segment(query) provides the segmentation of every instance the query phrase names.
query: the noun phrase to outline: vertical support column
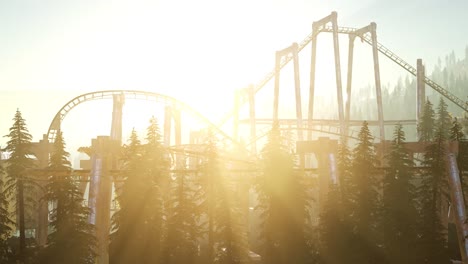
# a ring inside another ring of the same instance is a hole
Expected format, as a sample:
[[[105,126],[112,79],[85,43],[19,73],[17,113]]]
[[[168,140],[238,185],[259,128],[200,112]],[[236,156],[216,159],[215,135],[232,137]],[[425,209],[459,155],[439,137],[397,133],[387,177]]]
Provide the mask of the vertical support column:
[[[275,79],[274,86],[274,96],[273,115],[273,121],[275,124],[278,120],[278,114],[279,98],[279,94],[280,74],[280,70],[281,52],[279,51],[276,52],[275,69],[275,76],[274,81]]]
[[[334,184],[338,184],[339,182],[337,166],[335,156],[333,153],[329,153],[328,156],[329,167],[330,173],[330,183]]]
[[[112,115],[111,134],[111,139],[116,140],[121,143],[122,141],[122,125],[123,107],[125,100],[125,98],[123,94],[114,95],[113,96],[113,110]]]
[[[461,187],[461,183],[456,159],[454,153],[448,154],[449,181],[451,201],[453,205],[455,213],[454,214],[455,221],[457,232],[458,242],[462,259],[462,263],[467,264],[468,262],[468,244],[466,240],[468,234],[468,230],[466,222],[466,216],[464,200],[463,193]]]
[[[312,126],[314,107],[314,103],[315,81],[315,77],[316,57],[317,35],[316,30],[316,26],[315,21],[312,25],[312,31],[311,52],[311,57],[310,78],[309,95],[308,116],[308,141],[312,140]]]
[[[380,133],[381,142],[383,143],[385,139],[384,117],[383,112],[382,94],[381,90],[380,71],[379,66],[378,51],[377,42],[376,23],[372,22],[370,25],[371,36],[372,40],[372,46],[374,65],[374,71],[376,91],[377,102],[378,118],[379,123]]]
[[[166,146],[170,146],[171,127],[172,115],[172,107],[168,105],[169,106],[165,106],[164,115],[164,145]]]
[[[345,134],[345,128],[344,109],[343,104],[342,87],[341,70],[340,61],[339,44],[338,33],[337,14],[336,12],[332,12],[331,16],[333,32],[333,39],[335,59],[336,82],[337,89],[338,111],[339,118],[340,122],[340,131],[342,136],[346,135]]]
[[[174,131],[175,129],[175,145],[179,147],[182,143],[182,130],[181,117],[181,113],[180,109],[173,109]],[[184,155],[178,154],[175,155],[175,160],[176,168],[179,169],[186,169],[186,159]]]
[[[47,242],[48,230],[48,201],[40,198],[44,197],[46,184],[46,181],[40,181],[39,184],[42,188],[39,191],[38,217],[37,228],[36,241],[39,246],[45,246]],[[38,160],[40,168],[47,168],[49,165],[49,156],[51,144],[48,139],[46,134],[44,134],[43,139],[38,142],[33,144],[37,147],[37,151],[33,151],[35,155]],[[61,132],[59,129],[57,133]]]
[[[350,33],[349,38],[348,61],[347,84],[347,89],[346,104],[345,115],[346,131],[348,131],[349,127],[350,116],[351,98],[352,77],[353,67],[354,44],[354,43],[356,35]]]
[[[172,109],[172,116],[174,121],[175,139],[175,145],[180,145],[182,144],[181,139],[182,141],[182,133],[181,117],[181,113],[179,109]]]
[[[257,150],[256,149],[256,127],[255,100],[255,87],[251,84],[247,92],[248,92],[249,104],[249,111],[250,129],[250,133],[251,149],[252,153],[256,154]]]
[[[235,90],[234,95],[234,105],[233,124],[233,136],[234,140],[238,140],[238,132],[239,118],[240,98],[242,90]]]
[[[92,164],[89,194],[89,205],[91,212],[89,219],[90,224],[95,224],[97,244],[98,245],[97,252],[98,255],[96,264],[109,264],[109,259],[108,248],[109,244],[110,222],[110,211],[112,191],[112,179],[109,171],[114,167],[116,158],[115,152],[121,143],[116,140],[112,140],[106,136],[101,136],[92,141],[92,154],[91,158]]]
[[[417,109],[416,110],[416,119],[418,123],[422,116],[424,110],[425,98],[425,81],[424,83],[425,75],[425,68],[422,62],[422,59],[417,59],[417,75],[416,73],[417,82],[416,104]]]
[[[303,140],[302,119],[302,105],[301,100],[302,102],[300,91],[300,83],[299,68],[298,49],[298,45],[297,43],[293,43],[292,47],[292,51],[294,67],[294,78],[295,86],[296,108],[297,125],[298,131],[298,140],[301,141]]]

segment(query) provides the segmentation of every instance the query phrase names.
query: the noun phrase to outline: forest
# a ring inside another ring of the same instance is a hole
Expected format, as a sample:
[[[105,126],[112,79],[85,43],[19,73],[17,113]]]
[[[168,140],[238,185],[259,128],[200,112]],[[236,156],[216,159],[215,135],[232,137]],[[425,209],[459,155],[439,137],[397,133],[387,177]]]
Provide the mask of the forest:
[[[391,144],[383,159],[377,156],[372,133],[364,120],[355,143],[345,138],[340,139],[336,161],[339,181],[329,180],[327,199],[316,203],[317,180],[306,175],[298,166],[298,156],[291,150],[294,143],[274,124],[269,132],[267,141],[258,156],[250,162],[245,162],[247,153],[235,148],[227,148],[219,143],[214,135],[208,132],[204,141],[201,158],[194,164],[183,158],[174,158],[163,144],[158,122],[154,117],[150,118],[143,138],[135,130],[119,151],[119,171],[115,202],[117,209],[113,215],[108,245],[109,263],[162,263],[166,264],[257,263],[271,264],[398,263],[451,263],[451,259],[460,259],[452,221],[448,214],[450,203],[447,162],[448,144],[458,144],[457,163],[464,193],[468,193],[468,166],[467,119],[459,113],[451,113],[446,102],[435,95],[430,95],[425,103],[423,116],[416,127],[417,140],[424,145],[424,154],[416,163],[406,147],[406,135],[402,125],[398,124],[393,129]],[[98,245],[95,235],[96,227],[89,222],[90,212],[72,169],[66,146],[66,135],[59,131],[51,151],[46,184],[38,183],[31,173],[37,165],[30,148],[32,138],[21,112],[17,109],[7,139],[7,145],[3,150],[9,157],[0,163],[0,263],[95,263]],[[28,232],[33,210],[42,201],[47,201],[50,212],[47,244],[40,248]],[[452,72],[468,60],[458,61],[448,56],[446,68],[433,73],[456,87],[466,87],[466,73]],[[400,87],[391,92],[393,98],[405,99],[412,90]],[[389,102],[392,107],[404,105],[404,101]],[[249,207],[249,200],[253,200],[256,206]]]

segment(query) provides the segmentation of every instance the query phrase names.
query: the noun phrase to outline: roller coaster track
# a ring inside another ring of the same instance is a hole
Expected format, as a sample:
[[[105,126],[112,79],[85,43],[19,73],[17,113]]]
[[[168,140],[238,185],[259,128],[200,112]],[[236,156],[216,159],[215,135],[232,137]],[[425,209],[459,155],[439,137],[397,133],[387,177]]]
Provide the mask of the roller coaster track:
[[[468,112],[468,103],[457,97],[432,80],[425,76],[424,81],[425,83],[446,98],[465,111]],[[380,43],[377,43],[377,47],[378,51],[413,75],[416,76],[417,69],[412,66]],[[334,32],[331,26],[319,26],[317,31],[311,33],[303,40],[298,45],[298,52],[305,48],[320,32]],[[259,92],[275,75],[275,69],[266,74],[264,78],[259,81],[254,87],[255,93]],[[354,34],[357,30],[356,28],[348,27],[338,27],[338,33],[343,34]],[[280,62],[280,69],[287,65],[293,58],[292,54],[288,54],[287,56],[284,56]],[[227,122],[234,114],[232,110],[222,118],[218,125],[221,126]],[[364,41],[370,45],[373,44],[369,33],[359,36]],[[239,106],[245,104],[248,100],[245,92],[240,98]]]
[[[427,85],[465,111],[468,112],[468,103],[457,97],[429,78],[425,75],[424,81]],[[377,42],[377,47],[378,51],[397,64],[414,76],[417,74],[417,70],[407,62],[380,43]],[[339,33],[349,34],[353,34],[356,29],[350,28],[345,28],[339,27],[338,30]],[[368,44],[372,46],[372,41],[371,37],[369,33],[359,36],[360,38]],[[324,27],[321,32],[333,32],[332,27]]]
[[[108,99],[112,99],[114,95],[125,95],[125,99],[136,99],[154,101],[158,103],[162,103],[165,105],[172,106],[189,113],[198,121],[204,124],[214,132],[226,139],[234,143],[238,143],[233,138],[228,135],[205,117],[188,105],[171,97],[153,92],[133,90],[107,90],[103,91],[98,91],[82,94],[72,99],[68,102],[57,112],[48,129],[47,136],[50,142],[54,142],[57,133],[60,129],[61,123],[69,112],[74,108],[82,103],[94,100]]]
[[[305,127],[299,129],[307,131],[313,131],[321,133],[330,134],[338,136],[341,136],[340,128],[337,126],[333,126],[320,124],[320,125],[309,128]],[[268,135],[268,134],[271,130],[271,127],[265,127],[258,131],[257,136],[254,140],[247,143],[246,146],[250,146],[256,142],[260,139]],[[358,137],[359,131],[355,130],[348,129],[346,137],[352,139],[358,140],[359,138]],[[298,128],[293,126],[289,126],[285,127],[280,127],[280,131],[298,130]],[[378,137],[372,136],[373,143],[374,142],[380,142],[380,138]]]

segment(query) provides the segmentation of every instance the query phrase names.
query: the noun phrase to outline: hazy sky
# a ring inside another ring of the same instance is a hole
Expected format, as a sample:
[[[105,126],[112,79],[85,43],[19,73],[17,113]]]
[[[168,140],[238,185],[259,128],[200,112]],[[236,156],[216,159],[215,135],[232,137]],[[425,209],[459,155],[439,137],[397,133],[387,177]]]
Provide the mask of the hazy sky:
[[[0,1],[0,96],[1,106],[0,135],[7,135],[16,107],[22,111],[35,140],[39,139],[46,131],[55,113],[70,99],[86,91],[110,89],[130,89],[149,90],[173,96],[192,105],[208,115],[220,112],[214,108],[231,103],[232,91],[258,81],[274,66],[274,51],[287,47],[293,42],[299,42],[311,32],[311,23],[337,10],[340,26],[362,27],[373,21],[377,22],[379,41],[412,64],[419,58],[423,58],[428,68],[432,69],[437,60],[454,50],[458,58],[463,58],[468,41],[466,13],[468,2],[460,0],[449,1],[421,0],[340,0],[328,1],[306,0],[238,0],[234,1],[212,0],[163,0],[159,1],[129,0],[82,0],[78,1],[52,0]],[[383,64],[383,84],[394,80],[407,73]],[[372,68],[357,65],[357,83],[372,83]],[[332,54],[330,40],[318,50],[325,57]],[[369,65],[370,48],[361,49]],[[310,60],[305,50],[300,59],[303,64]],[[347,44],[347,37],[339,39],[344,48]],[[6,138],[0,138],[0,146],[4,146]],[[307,79],[308,72],[304,70],[303,77]],[[332,64],[324,62],[324,69]],[[303,90],[309,85],[303,82]],[[219,100],[210,102],[206,98]],[[342,55],[347,53],[342,47]]]

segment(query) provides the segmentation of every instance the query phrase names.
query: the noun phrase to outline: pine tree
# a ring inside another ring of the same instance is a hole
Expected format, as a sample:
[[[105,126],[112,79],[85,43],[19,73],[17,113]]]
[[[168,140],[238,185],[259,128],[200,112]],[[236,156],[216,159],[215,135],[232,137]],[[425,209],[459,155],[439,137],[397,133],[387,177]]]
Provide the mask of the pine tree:
[[[30,135],[26,125],[25,119],[22,117],[21,112],[17,110],[13,119],[14,123],[9,130],[11,132],[5,137],[9,138],[5,150],[11,154],[7,162],[6,169],[7,175],[4,192],[8,199],[15,204],[17,219],[17,224],[19,228],[19,246],[18,257],[20,261],[25,261],[26,257],[26,236],[25,232],[27,223],[32,221],[32,212],[37,202],[37,192],[38,184],[35,183],[28,171],[35,167],[31,145],[32,136]]]
[[[306,243],[306,235],[308,231],[305,222],[308,212],[309,206],[305,191],[306,187],[301,176],[294,172],[294,158],[289,152],[284,140],[281,136],[278,125],[276,123],[270,132],[267,143],[261,153],[261,159],[262,175],[257,178],[256,188],[258,195],[258,205],[256,209],[261,213],[262,228],[261,232],[262,244],[261,254],[263,263],[273,264],[278,263],[305,263],[310,258]]]
[[[159,141],[160,137],[155,120],[151,120],[149,125],[147,137],[148,145],[142,145],[134,129],[130,138],[130,142],[128,146],[124,146],[123,184],[117,199],[120,209],[113,217],[113,233],[111,234],[110,259],[110,263],[159,263],[161,255],[162,223],[162,216],[161,189],[159,185],[159,180],[166,169],[164,164],[165,160],[163,156],[162,147]]]
[[[418,259],[418,263],[449,263],[446,238],[447,228],[443,223],[443,215],[446,215],[444,208],[446,206],[448,194],[447,180],[446,155],[446,148],[445,128],[438,126],[436,129],[435,139],[431,144],[427,146],[424,156],[423,166],[428,168],[422,173],[422,179],[418,194],[421,203],[420,212],[418,249],[417,253]]]
[[[12,260],[12,253],[9,245],[7,241],[10,238],[12,230],[11,226],[15,223],[10,219],[8,209],[8,202],[3,191],[4,184],[3,180],[5,175],[3,164],[1,164],[1,157],[0,159],[0,263],[10,263]]]
[[[369,130],[367,122],[364,122],[362,127],[358,135],[358,142],[352,152],[352,162],[349,189],[347,196],[352,199],[351,208],[351,216],[350,223],[355,231],[353,241],[351,246],[353,254],[349,257],[353,260],[349,263],[382,263],[381,259],[381,253],[378,247],[378,233],[377,229],[379,225],[379,196],[377,190],[376,166],[377,160],[372,142],[372,136]]]
[[[425,104],[424,105],[423,113],[420,121],[417,128],[418,132],[419,141],[427,142],[431,141],[434,137],[435,117],[435,113],[433,109],[433,106],[429,99],[427,99]]]
[[[221,264],[241,264],[248,262],[248,248],[246,241],[247,232],[244,228],[242,221],[243,219],[239,204],[239,200],[235,193],[235,185],[240,183],[233,176],[224,172],[218,175],[220,175],[219,181],[216,181],[216,197],[214,205],[214,222],[215,226],[214,235],[214,262]],[[211,149],[215,149],[215,145],[208,148]],[[212,144],[214,143],[211,139],[208,144]],[[225,165],[220,166],[225,167]]]
[[[120,208],[112,217],[112,228],[109,259],[109,263],[122,263],[134,261],[140,252],[132,252],[141,245],[135,246],[136,242],[141,243],[141,238],[142,234],[136,233],[138,231],[136,226],[138,223],[136,218],[140,216],[142,198],[140,196],[143,191],[138,189],[143,184],[141,181],[143,168],[142,153],[142,146],[135,130],[132,130],[128,145],[123,145],[123,165],[122,172],[120,176],[124,182],[117,191],[119,194],[116,199]],[[139,201],[134,200],[138,194]],[[130,240],[135,243],[127,243]],[[133,236],[140,236],[134,239]]]
[[[455,141],[459,142],[463,140],[465,136],[463,132],[463,129],[457,118],[454,118],[453,122],[452,123],[450,131],[450,135],[449,137],[451,141]]]
[[[329,187],[329,191],[324,206],[322,206],[322,211],[320,217],[320,242],[321,240],[320,255],[323,263],[334,264],[346,263],[348,259],[347,256],[347,249],[349,246],[350,231],[348,228],[350,227],[346,225],[344,214],[345,211],[342,202],[342,195],[340,191],[340,187],[336,184],[332,183]]]
[[[205,159],[201,165],[201,177],[199,180],[200,192],[199,190],[200,208],[204,215],[206,215],[207,237],[206,262],[209,263],[214,263],[215,255],[215,236],[216,220],[217,200],[221,195],[225,195],[218,189],[223,185],[222,178],[223,169],[220,160],[217,148],[213,136],[210,131],[206,140]]]
[[[454,118],[451,129],[450,137],[450,141],[457,142],[458,144],[458,150],[457,163],[460,175],[465,202],[465,206],[468,210],[468,172],[467,174],[468,168],[468,143],[465,139],[465,135],[464,135],[462,127],[457,118]]]
[[[350,185],[351,153],[347,145],[346,139],[343,137],[339,145],[337,161],[338,183],[330,183],[327,198],[324,206],[321,206],[320,223],[320,239],[321,243],[320,252],[320,256],[323,262],[331,264],[347,263],[350,255],[349,246],[353,239],[351,220],[352,218],[350,209],[353,202],[347,195],[351,189]]]
[[[198,220],[200,215],[197,209],[196,196],[196,192],[194,180],[188,173],[182,172],[176,174],[170,188],[169,197],[167,204],[167,232],[164,240],[163,259],[163,263],[170,264],[193,264],[197,259],[197,253],[198,240],[201,234],[200,225]],[[177,168],[182,171],[185,168]]]
[[[51,215],[52,220],[50,224],[51,233],[49,235],[48,243],[41,259],[41,263],[70,263],[91,264],[95,262],[96,252],[96,240],[94,236],[94,226],[87,221],[90,213],[89,208],[83,205],[83,194],[79,189],[72,174],[71,165],[68,159],[69,154],[65,149],[65,143],[62,136],[62,132],[58,131],[50,158],[49,169],[50,175],[48,184],[46,186],[46,199],[54,205]]]
[[[146,143],[143,148],[147,178],[152,188],[148,190],[151,194],[144,210],[148,213],[147,218],[149,223],[147,227],[146,234],[150,239],[148,242],[147,249],[147,253],[152,255],[147,259],[152,263],[158,262],[162,255],[162,243],[164,223],[164,199],[169,188],[169,176],[168,171],[170,167],[170,163],[165,149],[162,143],[162,139],[157,120],[154,116],[150,118],[146,133]]]
[[[448,139],[450,135],[450,129],[452,125],[452,119],[448,111],[448,107],[443,98],[441,97],[440,96],[439,106],[438,104],[437,113],[437,117],[436,121],[435,126],[441,128],[442,137],[445,139]]]
[[[401,264],[406,263],[410,264],[415,262],[413,246],[415,245],[417,236],[416,230],[417,224],[416,190],[413,184],[413,170],[412,172],[413,163],[409,156],[408,152],[405,148],[405,134],[401,124],[397,124],[394,131],[394,135],[390,152],[387,158],[389,167],[385,174],[383,190],[384,210],[384,245],[389,263]]]

